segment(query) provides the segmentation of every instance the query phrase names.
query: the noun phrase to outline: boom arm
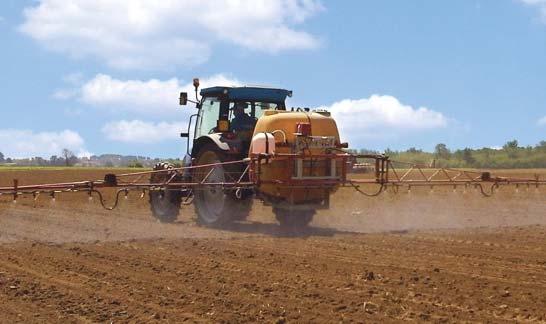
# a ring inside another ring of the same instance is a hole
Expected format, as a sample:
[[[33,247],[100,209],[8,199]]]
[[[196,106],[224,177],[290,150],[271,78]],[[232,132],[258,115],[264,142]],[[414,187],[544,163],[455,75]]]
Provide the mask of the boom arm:
[[[224,190],[233,190],[238,194],[243,189],[254,189],[262,183],[272,183],[284,187],[324,188],[330,186],[350,187],[367,196],[377,196],[390,186],[397,191],[404,186],[408,188],[422,186],[452,186],[477,187],[486,198],[492,196],[499,187],[507,185],[537,187],[546,185],[546,180],[536,175],[534,179],[512,178],[494,176],[489,172],[483,172],[444,168],[429,168],[409,163],[391,161],[387,155],[355,155],[346,153],[314,154],[259,154],[243,160],[176,168],[168,170],[149,171],[121,174],[108,174],[101,180],[19,186],[17,178],[13,182],[13,186],[0,187],[0,195],[11,195],[15,202],[21,195],[32,195],[36,200],[42,193],[54,198],[57,193],[78,192],[86,192],[90,196],[97,195],[103,207],[110,210],[117,208],[120,195],[128,195],[131,190],[141,192],[143,197],[146,191],[158,191],[173,190],[185,192],[189,204],[193,191],[210,186],[220,187]],[[341,172],[331,171],[336,174],[325,177],[300,177],[294,169],[287,171],[295,174],[288,181],[272,180],[264,180],[260,178],[262,165],[273,159],[285,159],[292,168],[297,168],[298,160],[318,159],[336,161],[335,165],[341,165]],[[375,167],[373,176],[356,180],[347,176],[347,161],[356,159],[370,160]],[[245,164],[243,171],[235,177],[239,181],[227,182],[216,182],[208,180],[215,168],[229,164]],[[205,170],[205,176],[198,182],[191,180],[183,182],[174,182],[175,176],[190,171],[199,173],[199,169]],[[106,206],[101,189],[112,188],[116,189],[115,200],[112,206]],[[161,183],[152,183],[148,180],[152,173],[168,172],[173,175]],[[369,186],[373,185],[377,188],[373,193],[364,192],[362,185]],[[248,178],[253,180],[243,180]]]

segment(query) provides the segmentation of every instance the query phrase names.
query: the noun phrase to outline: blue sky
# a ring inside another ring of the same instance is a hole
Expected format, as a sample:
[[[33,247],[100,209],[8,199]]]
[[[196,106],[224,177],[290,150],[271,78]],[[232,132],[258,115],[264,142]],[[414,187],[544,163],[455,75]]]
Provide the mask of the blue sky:
[[[2,44],[0,55],[2,114],[0,121],[0,152],[13,157],[54,155],[66,146],[79,154],[117,153],[166,157],[182,156],[186,144],[176,136],[185,126],[192,109],[176,107],[178,91],[187,89],[192,77],[199,76],[205,85],[264,84],[288,88],[294,91],[293,105],[329,108],[338,121],[342,136],[353,148],[398,149],[417,147],[432,150],[435,144],[442,142],[453,148],[502,146],[507,140],[516,139],[523,145],[533,145],[546,138],[546,0],[472,0],[450,1],[422,0],[342,1],[289,0],[236,2],[224,1],[171,1],[160,4],[143,0],[121,1],[47,0],[35,1],[5,0],[0,3],[0,37]]]

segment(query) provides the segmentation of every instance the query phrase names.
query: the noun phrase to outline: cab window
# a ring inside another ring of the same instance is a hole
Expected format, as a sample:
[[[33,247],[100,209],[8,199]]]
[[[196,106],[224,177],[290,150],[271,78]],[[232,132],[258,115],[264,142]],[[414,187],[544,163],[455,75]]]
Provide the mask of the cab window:
[[[218,98],[214,97],[208,97],[203,99],[199,113],[200,117],[199,122],[196,126],[196,130],[195,133],[197,138],[201,136],[206,135],[214,131],[217,124],[217,120],[219,119],[221,102]]]
[[[236,105],[240,105],[245,107],[244,110],[245,114],[256,119],[260,118],[263,114],[265,110],[284,110],[284,106],[277,103],[263,102],[238,101],[240,102],[229,102],[229,119],[233,121],[234,115],[234,109]]]

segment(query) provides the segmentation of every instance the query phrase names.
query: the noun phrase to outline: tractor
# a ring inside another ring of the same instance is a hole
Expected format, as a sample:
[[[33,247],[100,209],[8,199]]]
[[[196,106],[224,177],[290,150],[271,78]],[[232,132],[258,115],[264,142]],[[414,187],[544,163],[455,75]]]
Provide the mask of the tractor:
[[[245,181],[254,183],[253,188],[233,189],[218,185],[210,185],[184,190],[150,191],[149,197],[152,214],[161,222],[173,222],[178,217],[183,200],[191,196],[199,224],[216,227],[243,220],[249,215],[255,197],[270,206],[281,226],[300,227],[308,225],[318,209],[328,208],[330,196],[338,187],[342,164],[322,155],[347,147],[347,143],[341,143],[336,123],[327,111],[298,108],[287,109],[285,100],[292,95],[292,91],[275,88],[247,86],[237,87],[216,86],[199,90],[199,80],[194,78],[195,100],[190,100],[185,92],[180,93],[180,106],[192,102],[198,111],[190,117],[187,132],[180,135],[188,140],[185,168],[184,172],[178,172],[172,165],[161,163],[155,166],[154,171],[166,171],[152,173],[150,183],[163,183],[168,181],[199,184],[204,182],[220,184]],[[307,154],[308,158],[290,158],[290,154]],[[273,152],[277,156],[285,154],[284,158],[269,158]],[[255,163],[248,163],[252,158]]]
[[[160,162],[151,170],[121,174],[105,174],[104,179],[57,183],[20,185],[18,179],[13,179],[13,186],[0,187],[0,195],[12,196],[15,203],[20,196],[31,195],[35,201],[42,195],[49,195],[53,202],[59,193],[87,192],[91,201],[95,195],[104,209],[113,210],[119,206],[121,196],[127,198],[130,192],[140,192],[143,199],[148,191],[152,215],[160,221],[167,223],[176,221],[183,205],[194,204],[198,223],[209,227],[219,227],[247,219],[256,198],[271,208],[281,226],[292,229],[306,227],[312,220],[317,210],[329,208],[330,196],[341,187],[351,188],[364,196],[375,197],[388,190],[396,194],[405,186],[409,195],[412,188],[421,187],[449,186],[456,192],[458,187],[474,189],[485,197],[492,197],[501,186],[524,186],[529,190],[532,186],[538,195],[540,186],[546,185],[546,180],[535,175],[534,179],[498,177],[487,171],[438,168],[391,160],[384,154],[352,154],[347,151],[348,143],[341,143],[336,123],[328,111],[297,108],[286,109],[286,100],[293,92],[284,89],[260,87],[233,87],[217,86],[199,90],[199,80],[194,78],[195,100],[190,100],[185,92],[180,93],[180,104],[193,103],[198,111],[189,118],[188,130],[180,136],[188,139],[183,167]],[[366,165],[375,176],[351,177],[347,175],[351,164],[357,161]],[[107,204],[105,197],[109,190],[114,190],[113,204]]]

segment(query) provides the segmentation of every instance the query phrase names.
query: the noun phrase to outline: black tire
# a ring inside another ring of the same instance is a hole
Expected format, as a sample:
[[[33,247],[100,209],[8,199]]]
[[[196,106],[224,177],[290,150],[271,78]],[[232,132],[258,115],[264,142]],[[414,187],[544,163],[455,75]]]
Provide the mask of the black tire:
[[[182,195],[180,191],[172,190],[159,190],[161,191],[154,190],[149,192],[149,201],[152,215],[162,223],[171,223],[177,220],[181,207]],[[181,175],[175,174],[176,171],[167,171],[174,168],[171,164],[165,163],[157,163],[153,170],[158,171],[164,170],[168,172],[152,173],[150,180],[151,183],[162,183],[168,181],[174,175],[172,182],[177,182],[182,179]]]
[[[292,210],[273,207],[273,211],[277,220],[282,228],[289,229],[301,229],[307,227],[312,220],[316,212],[315,210]]]
[[[250,212],[252,207],[252,195],[243,190],[242,198],[237,198],[234,190],[225,190],[218,186],[208,186],[194,191],[194,203],[198,224],[213,227],[224,226],[234,221],[238,221],[246,219]],[[243,165],[239,164],[230,164],[228,165],[216,166],[210,175],[208,175],[207,182],[234,182],[238,181],[244,169]],[[232,161],[233,159],[220,150],[215,144],[207,144],[197,153],[195,165],[200,165]],[[208,168],[198,168],[194,169],[193,182],[199,182],[211,171],[212,167]]]

